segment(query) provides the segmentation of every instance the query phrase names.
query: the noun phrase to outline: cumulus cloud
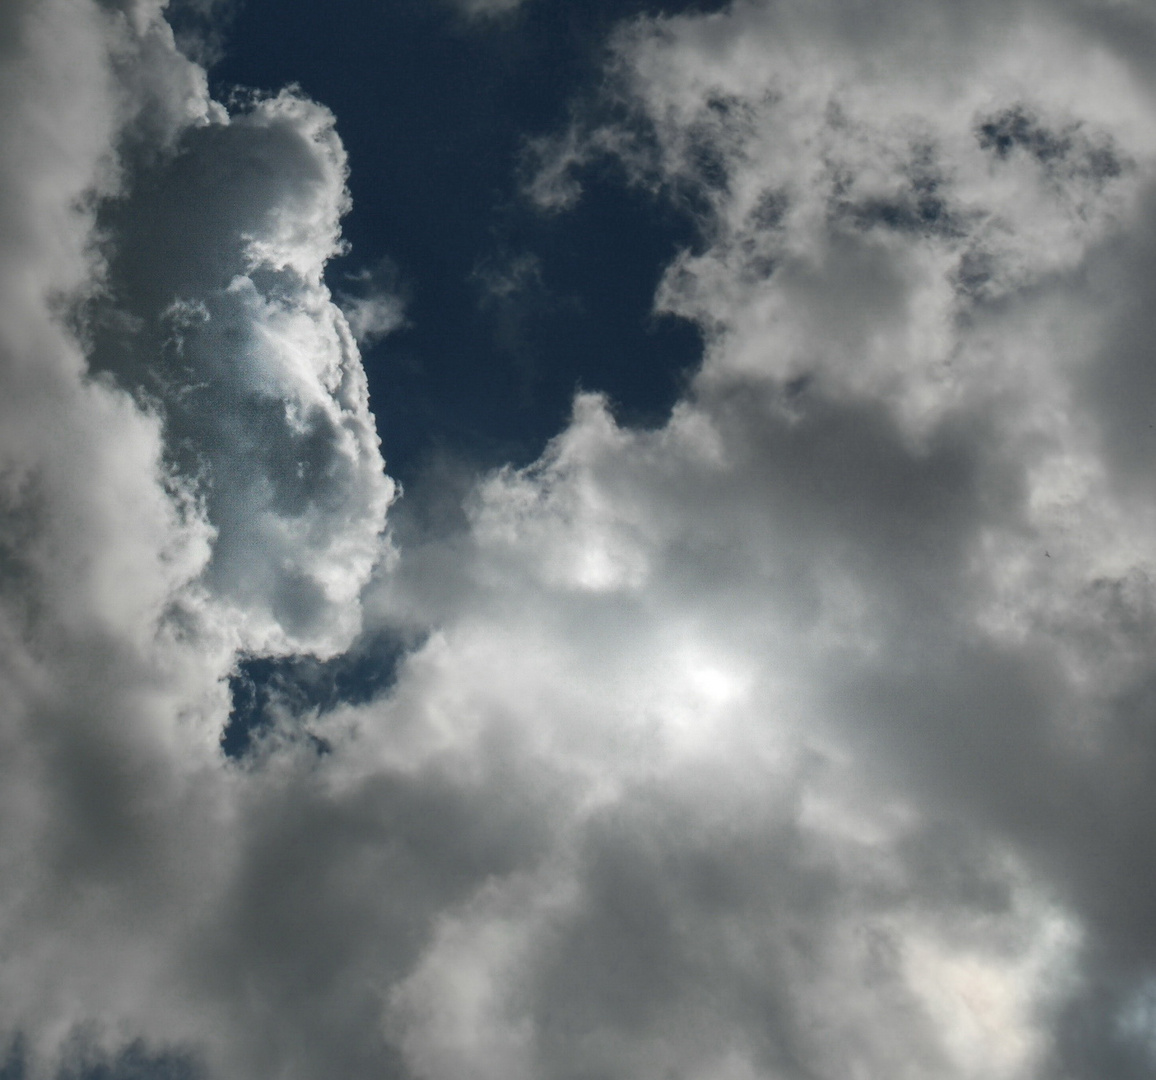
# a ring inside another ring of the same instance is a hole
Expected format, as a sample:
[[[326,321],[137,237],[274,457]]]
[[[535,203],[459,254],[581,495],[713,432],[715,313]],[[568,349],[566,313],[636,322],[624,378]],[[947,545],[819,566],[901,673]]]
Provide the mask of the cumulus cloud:
[[[904,885],[890,895],[838,862],[811,898],[799,940],[839,940],[820,912],[828,902],[889,944],[890,966],[854,974],[851,948],[807,950],[808,973],[762,968],[790,1001],[742,1027],[772,1044],[723,1061],[743,1039],[722,1037],[718,1061],[688,1066],[689,1072],[800,1075],[1144,1074],[1151,1066],[1128,1024],[1151,967],[1145,906],[1125,899],[1145,879],[1134,844],[1147,814],[1145,766],[1122,793],[1120,723],[1143,745],[1134,704],[1146,687],[1151,504],[1117,455],[1142,455],[1147,423],[1104,407],[1105,380],[1132,403],[1144,399],[1135,346],[1147,337],[1115,305],[1138,311],[1148,275],[1124,269],[1147,244],[1151,207],[1152,101],[1134,57],[1106,50],[1068,10],[878,7],[858,26],[823,5],[736,5],[724,16],[635,23],[618,36],[614,106],[629,119],[560,137],[542,172],[547,188],[577,198],[583,163],[623,145],[626,174],[698,213],[706,240],[667,269],[657,307],[696,320],[708,335],[702,371],[663,432],[620,431],[597,402],[585,403],[545,464],[491,481],[474,516],[475,533],[546,587],[633,598],[663,626],[690,623],[714,661],[706,684],[729,689],[727,719],[750,707],[749,731],[764,731],[825,764],[786,770],[800,798],[780,828],[817,828],[798,848],[819,861],[833,840],[862,842],[860,868],[895,871]],[[657,1071],[612,1007],[552,1060],[610,1074]],[[687,967],[658,989],[680,946],[668,940],[628,996],[665,1020],[688,987],[727,985]],[[646,884],[672,891],[693,848],[693,813]],[[669,916],[623,881],[614,901],[651,927]],[[859,773],[865,804],[842,804],[854,783],[831,779],[837,761]],[[677,915],[704,935],[720,916],[705,903]],[[692,1051],[657,1027],[652,1046],[682,1063]],[[701,706],[689,707],[698,737],[723,754]],[[706,1027],[719,1033],[742,1009],[729,1003]],[[1103,855],[1108,836],[1129,837],[1130,854]],[[807,880],[794,866],[780,871],[786,892]],[[760,818],[751,806],[723,815],[732,823]],[[828,986],[863,988],[835,1006]],[[715,789],[696,808],[702,818],[723,797]],[[727,756],[731,781],[750,751]],[[897,797],[898,828],[880,811]],[[911,908],[936,911],[931,930]],[[826,1015],[806,1012],[811,993]]]
[[[202,580],[216,597],[237,607],[236,625],[250,650],[307,649],[331,654],[356,631],[357,592],[380,553],[379,535],[392,487],[384,476],[365,381],[349,322],[334,305],[320,274],[327,258],[339,250],[338,219],[346,207],[345,158],[329,112],[289,91],[243,102],[230,118],[219,107],[209,122],[182,128],[167,151],[133,169],[126,191],[102,205],[97,224],[111,237],[101,291],[84,314],[91,338],[90,364],[156,410],[162,419],[171,474],[202,506],[215,531],[212,557]],[[138,153],[129,129],[126,159]]]
[[[231,116],[205,93],[205,72],[178,53],[158,5],[60,2],[6,8],[3,213],[3,729],[4,757],[3,1040],[29,1077],[165,1054],[213,1055],[229,1073],[242,1067],[216,1015],[209,996],[195,991],[196,929],[227,894],[242,835],[235,827],[237,779],[223,764],[218,741],[229,707],[226,679],[240,650],[334,652],[359,631],[359,587],[389,551],[381,536],[392,486],[384,474],[356,347],[320,276],[346,202],[344,156],[326,111],[291,93],[244,103]]]
[[[666,268],[655,307],[698,323],[707,342],[701,368],[662,427],[631,429],[598,393],[583,394],[539,462],[471,479],[452,513],[423,515],[437,492],[398,503],[396,540],[382,534],[390,501],[355,340],[372,329],[330,296],[321,271],[339,247],[347,164],[329,112],[294,91],[215,104],[153,3],[50,2],[5,8],[0,210],[3,556],[0,566],[1,1033],[29,1077],[168,1068],[213,1076],[916,1078],[1146,1077],[1153,1069],[1152,641],[1156,637],[1149,367],[1156,133],[1147,9],[1123,4],[737,3],[719,15],[637,20],[616,32],[604,106],[537,148],[539,204],[564,211],[596,157],[696,215],[702,240]],[[263,691],[264,724],[233,761],[219,747],[240,668],[257,657],[284,665]],[[377,657],[377,693],[319,693],[324,678]],[[529,263],[488,281],[496,298],[534,278]]]

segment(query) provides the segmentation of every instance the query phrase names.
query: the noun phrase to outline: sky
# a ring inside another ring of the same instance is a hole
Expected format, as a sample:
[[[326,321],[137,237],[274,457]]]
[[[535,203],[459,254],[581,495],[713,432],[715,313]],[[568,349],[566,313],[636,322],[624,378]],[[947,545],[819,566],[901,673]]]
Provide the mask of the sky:
[[[0,23],[0,1080],[1143,1080],[1156,1066],[1156,189],[1156,10],[1145,0],[736,0],[720,2],[509,0],[5,0]]]

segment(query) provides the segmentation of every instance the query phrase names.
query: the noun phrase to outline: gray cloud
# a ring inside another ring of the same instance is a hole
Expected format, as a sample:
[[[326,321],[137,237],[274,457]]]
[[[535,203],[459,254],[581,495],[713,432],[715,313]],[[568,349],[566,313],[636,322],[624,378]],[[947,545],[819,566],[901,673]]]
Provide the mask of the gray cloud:
[[[97,222],[112,239],[105,289],[87,312],[93,336],[91,364],[157,407],[163,416],[168,456],[174,473],[200,501],[217,535],[204,583],[248,609],[254,649],[307,648],[332,653],[356,630],[356,593],[380,551],[378,536],[392,488],[382,471],[364,377],[348,323],[335,308],[319,274],[326,258],[338,250],[338,219],[345,206],[345,158],[328,112],[289,93],[252,101],[230,118],[186,128],[171,152],[134,173],[131,190],[109,204]]]
[[[619,30],[611,68],[616,114],[538,144],[538,202],[558,210],[579,196],[583,163],[618,154],[626,178],[695,211],[703,241],[667,268],[655,305],[699,323],[707,343],[701,369],[661,429],[620,427],[603,397],[587,393],[538,463],[463,479],[399,505],[396,539],[382,534],[393,487],[383,473],[357,349],[358,308],[334,304],[320,274],[339,246],[347,164],[329,112],[292,91],[223,106],[208,100],[203,71],[179,52],[156,4],[51,3],[6,9],[12,60],[1,76],[0,368],[0,882],[0,1034],[29,1076],[98,1075],[517,1077],[1141,1077],[1153,1070],[1151,859],[1153,570],[1146,392],[1156,106],[1137,59],[1143,36],[1113,37],[1114,19],[1146,26],[1144,10],[1117,4],[1099,30],[1090,5],[869,5],[858,20],[834,5],[738,3],[720,15],[640,21]],[[368,702],[271,692],[266,727],[237,761],[219,749],[239,656],[291,657],[302,672],[367,654],[391,641],[389,685]]]

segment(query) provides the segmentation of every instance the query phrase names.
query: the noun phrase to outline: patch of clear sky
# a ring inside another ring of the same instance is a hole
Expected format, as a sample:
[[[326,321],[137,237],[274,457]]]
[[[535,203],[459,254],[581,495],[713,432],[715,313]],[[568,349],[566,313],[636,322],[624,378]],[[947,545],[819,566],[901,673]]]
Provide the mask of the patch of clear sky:
[[[390,473],[408,483],[439,454],[481,465],[531,461],[563,426],[576,389],[606,391],[625,422],[652,424],[663,421],[700,354],[700,339],[691,324],[650,314],[660,271],[679,248],[694,242],[691,217],[622,182],[609,167],[593,167],[582,177],[586,194],[575,209],[555,215],[538,212],[519,195],[519,156],[527,138],[562,131],[574,101],[591,94],[600,79],[607,33],[619,21],[637,14],[704,8],[702,3],[651,4],[638,0],[528,0],[511,16],[470,21],[441,0],[352,0],[335,6],[307,0],[244,0],[229,31],[224,57],[211,72],[214,92],[225,97],[234,84],[273,90],[292,82],[333,110],[350,157],[353,210],[344,223],[351,254],[332,263],[328,276],[335,289],[385,256],[394,262],[408,298],[408,326],[364,351],[372,400]],[[485,297],[484,279],[522,262],[521,288],[500,299]]]

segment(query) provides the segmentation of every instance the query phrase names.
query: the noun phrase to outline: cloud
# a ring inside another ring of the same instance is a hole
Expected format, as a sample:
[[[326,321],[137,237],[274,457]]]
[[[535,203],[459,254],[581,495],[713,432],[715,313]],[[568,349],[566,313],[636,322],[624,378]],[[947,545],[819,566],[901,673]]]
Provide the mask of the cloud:
[[[359,345],[370,346],[405,325],[405,293],[399,284],[397,268],[386,259],[374,269],[364,268],[355,274],[347,275],[348,291],[339,292],[338,299],[351,331]]]
[[[174,478],[201,502],[216,534],[204,585],[237,607],[245,647],[260,651],[302,649],[332,654],[357,630],[357,595],[381,550],[379,537],[393,485],[385,478],[352,328],[334,304],[320,274],[327,258],[339,250],[338,219],[347,206],[345,157],[329,112],[289,91],[244,102],[234,113],[182,129],[171,151],[133,173],[133,188],[103,208],[97,223],[113,237],[102,296],[95,297],[86,313],[92,336],[91,365],[157,409],[163,419],[168,462]]]
[[[472,18],[494,18],[508,15],[518,9],[525,0],[454,0],[455,4],[468,16]]]
[[[625,175],[697,213],[705,240],[667,269],[657,307],[696,320],[708,336],[703,368],[663,431],[620,429],[598,398],[580,398],[573,423],[535,467],[490,477],[473,504],[469,585],[493,592],[497,614],[481,619],[477,591],[454,616],[473,650],[475,624],[514,635],[496,650],[543,674],[515,675],[531,736],[588,791],[554,872],[494,889],[456,919],[397,1000],[415,1069],[429,1073],[804,1075],[1144,1075],[1151,1067],[1137,1021],[1151,969],[1149,914],[1135,891],[1146,878],[1147,724],[1151,501],[1142,470],[1146,272],[1153,136],[1151,98],[1131,55],[1106,52],[1066,10],[961,8],[956,15],[883,4],[853,33],[824,6],[742,4],[720,17],[639,21],[619,33],[612,104],[622,119],[539,146],[548,187],[577,197],[584,164],[623,145]],[[752,917],[726,883],[753,865]],[[759,955],[762,984],[744,970],[743,949]],[[713,935],[723,927],[740,944],[733,960]],[[457,695],[474,680],[460,670],[444,676]],[[518,706],[505,700],[482,713],[508,717]],[[801,955],[757,951],[797,941]],[[746,767],[763,781],[739,796]],[[858,954],[841,927],[865,936]]]
[[[401,500],[392,510],[355,338],[373,333],[354,299],[335,304],[321,273],[340,243],[347,166],[331,113],[294,91],[215,104],[199,67],[179,53],[158,4],[49,2],[6,9],[0,180],[0,498],[0,936],[0,1034],[28,1077],[162,1070],[231,1077],[922,1077],[1147,1076],[1152,1070],[1153,510],[1146,415],[1156,119],[1139,7],[1063,4],[867,5],[737,3],[719,15],[635,20],[615,35],[608,104],[538,151],[554,209],[578,197],[585,164],[617,155],[624,177],[696,215],[702,237],[666,269],[655,304],[703,328],[703,365],[661,428],[624,427],[604,396],[587,392],[539,461]],[[220,748],[235,690],[268,664],[259,724],[233,759]],[[495,298],[534,281],[532,263],[489,279]],[[359,688],[338,677],[377,656],[381,671]]]
[[[3,247],[3,632],[4,892],[0,913],[5,941],[3,1038],[30,1077],[95,1062],[210,1055],[229,1072],[240,1054],[192,971],[198,927],[223,900],[243,836],[229,822],[238,811],[236,777],[223,764],[218,741],[229,707],[226,679],[240,649],[335,651],[357,633],[359,585],[389,552],[380,535],[391,488],[382,466],[355,344],[320,279],[346,202],[344,157],[325,110],[290,94],[253,101],[230,116],[204,93],[204,72],[180,56],[158,6],[49,3],[14,10],[4,85]]]

